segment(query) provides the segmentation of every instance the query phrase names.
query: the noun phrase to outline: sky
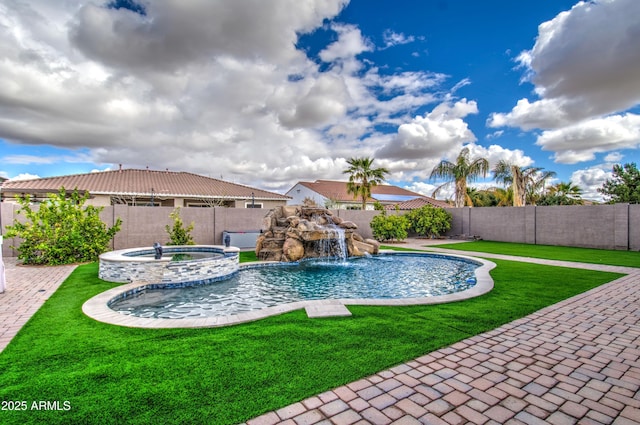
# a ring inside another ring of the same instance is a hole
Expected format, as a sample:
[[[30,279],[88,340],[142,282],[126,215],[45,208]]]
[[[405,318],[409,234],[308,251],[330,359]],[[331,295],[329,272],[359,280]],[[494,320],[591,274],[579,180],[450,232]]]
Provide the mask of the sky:
[[[500,160],[557,173],[551,184],[570,181],[582,189],[584,199],[602,199],[597,190],[610,175],[613,165],[640,160],[640,0],[550,1],[528,0],[233,0],[104,0],[0,0],[0,176],[12,179],[43,177],[127,168],[186,171],[285,194],[296,182],[320,179],[346,180],[347,159],[358,157],[374,158],[374,166],[389,169],[388,182],[429,196],[442,182],[428,178],[440,160],[454,161],[464,146],[469,148],[472,158],[486,157],[492,167]],[[481,188],[497,186],[490,176],[469,185]]]

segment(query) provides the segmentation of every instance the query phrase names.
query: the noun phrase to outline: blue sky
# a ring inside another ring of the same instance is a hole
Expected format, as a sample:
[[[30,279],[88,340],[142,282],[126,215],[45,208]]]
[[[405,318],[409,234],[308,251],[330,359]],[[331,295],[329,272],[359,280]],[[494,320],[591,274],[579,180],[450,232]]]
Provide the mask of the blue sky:
[[[283,193],[299,180],[342,179],[348,158],[367,156],[390,170],[389,182],[429,195],[440,182],[428,180],[431,169],[442,159],[453,160],[463,147],[495,164],[500,159],[557,172],[557,181],[573,181],[593,200],[615,163],[639,162],[640,130],[640,3],[634,0],[570,1],[354,0],[217,1],[113,1],[109,2],[28,0],[21,2],[0,0],[0,76],[7,82],[0,90],[0,175],[11,178],[60,175],[126,167],[193,172]],[[480,187],[496,185],[488,179],[475,183]]]

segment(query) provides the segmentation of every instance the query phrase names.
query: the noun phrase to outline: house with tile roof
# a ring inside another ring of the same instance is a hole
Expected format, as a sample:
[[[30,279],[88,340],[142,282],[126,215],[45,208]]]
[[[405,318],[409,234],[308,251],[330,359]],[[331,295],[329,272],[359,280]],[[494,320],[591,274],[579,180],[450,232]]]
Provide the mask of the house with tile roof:
[[[385,210],[398,210],[403,211],[417,209],[422,207],[426,205],[430,205],[435,207],[446,208],[451,208],[454,206],[447,202],[435,199],[430,197],[422,196],[422,197],[399,203],[390,205],[385,205]]]
[[[290,198],[284,195],[191,173],[185,172],[159,171],[136,169],[120,169],[116,170],[27,180],[5,181],[0,188],[0,199],[4,202],[15,202],[16,195],[29,194],[35,202],[45,200],[48,194],[56,193],[63,187],[70,193],[76,188],[82,193],[89,193],[90,198],[87,204],[102,206],[121,204],[136,206],[203,207],[264,208],[269,209],[286,204]]]
[[[291,198],[287,203],[291,205],[298,205],[310,200],[317,205],[333,209],[361,209],[361,198],[354,198],[353,194],[347,192],[347,181],[317,180],[313,182],[299,182],[290,189],[286,194]],[[367,201],[367,210],[373,210],[376,201],[385,206],[393,206],[421,198],[428,199],[435,205],[444,207],[449,205],[441,201],[426,197],[418,193],[392,185],[377,185],[372,187],[371,192],[371,196]]]

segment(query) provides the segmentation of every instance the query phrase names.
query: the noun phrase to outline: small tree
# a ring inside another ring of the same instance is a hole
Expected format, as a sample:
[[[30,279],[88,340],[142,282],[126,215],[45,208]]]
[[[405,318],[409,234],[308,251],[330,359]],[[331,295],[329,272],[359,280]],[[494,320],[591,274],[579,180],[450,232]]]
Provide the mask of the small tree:
[[[401,215],[387,215],[384,209],[380,214],[374,216],[370,224],[375,239],[379,241],[396,240],[402,240],[406,239],[408,235],[407,231],[410,226],[410,224],[406,217]]]
[[[436,237],[450,229],[452,216],[446,210],[429,205],[424,205],[423,207],[409,211],[406,215],[413,231],[419,235],[426,236],[432,238]]]
[[[17,202],[21,207],[17,214],[24,214],[27,221],[23,223],[15,219],[13,225],[7,226],[6,238],[19,237],[23,242],[17,247],[11,246],[19,252],[18,257],[24,264],[53,265],[69,264],[79,262],[97,261],[99,255],[107,250],[109,242],[121,228],[121,218],[117,219],[115,224],[109,229],[99,216],[104,207],[83,206],[88,199],[88,192],[81,197],[76,188],[68,198],[63,186],[57,194],[50,194],[47,200],[41,203],[38,209],[33,209],[31,203],[31,197],[27,195],[17,197]]]
[[[609,198],[607,202],[611,204],[618,203],[627,203],[636,204],[640,203],[640,172],[635,163],[627,163],[622,166],[618,164],[613,166],[612,179],[608,179],[603,183],[602,187],[596,190]]]
[[[169,215],[173,222],[173,226],[166,225],[165,228],[171,240],[166,245],[194,245],[195,243],[191,235],[191,232],[194,227],[194,222],[190,222],[189,226],[185,227],[180,214],[180,208],[176,208]]]

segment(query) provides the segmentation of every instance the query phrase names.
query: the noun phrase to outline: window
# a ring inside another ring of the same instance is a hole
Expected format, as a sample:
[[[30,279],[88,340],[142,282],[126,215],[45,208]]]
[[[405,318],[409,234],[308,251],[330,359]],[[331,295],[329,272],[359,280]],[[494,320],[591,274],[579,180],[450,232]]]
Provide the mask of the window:
[[[261,203],[256,203],[246,202],[245,204],[245,208],[263,208],[263,204]]]

